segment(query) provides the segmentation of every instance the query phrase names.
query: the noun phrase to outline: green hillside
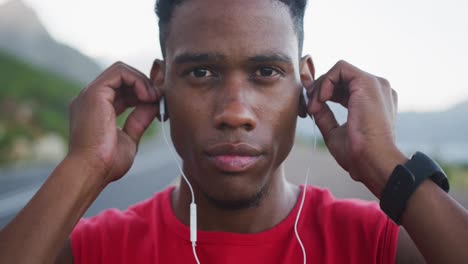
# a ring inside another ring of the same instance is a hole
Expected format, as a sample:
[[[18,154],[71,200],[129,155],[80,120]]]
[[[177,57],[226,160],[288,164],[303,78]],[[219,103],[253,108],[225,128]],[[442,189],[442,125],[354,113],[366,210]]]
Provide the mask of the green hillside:
[[[0,50],[0,165],[14,161],[31,158],[14,154],[20,144],[23,153],[29,153],[28,148],[41,137],[52,133],[61,137],[66,143],[68,139],[68,107],[71,100],[79,94],[81,87],[75,83],[39,68],[26,64]],[[130,111],[128,111],[118,119],[118,125],[122,125],[126,116]],[[154,134],[155,129],[152,125],[145,135]]]
[[[47,133],[53,132],[66,139],[68,132],[68,105],[72,98],[79,93],[80,87],[76,84],[37,68],[26,64],[4,53],[0,52],[0,164],[15,158],[11,153],[14,142],[19,139],[32,142],[37,138]]]
[[[49,106],[58,110],[65,110],[68,102],[63,100],[68,100],[74,96],[80,91],[80,87],[76,84],[50,73],[36,67],[31,66],[20,61],[4,53],[0,52],[0,72],[2,73],[0,77],[0,97],[4,103],[6,99],[18,101],[33,100],[38,103],[43,107]],[[56,108],[62,106],[58,109]]]

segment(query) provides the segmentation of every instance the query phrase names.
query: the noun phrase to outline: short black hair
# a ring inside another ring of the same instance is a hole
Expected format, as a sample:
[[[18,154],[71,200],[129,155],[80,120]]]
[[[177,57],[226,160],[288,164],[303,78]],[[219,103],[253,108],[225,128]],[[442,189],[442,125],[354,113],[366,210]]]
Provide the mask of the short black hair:
[[[159,37],[161,49],[164,58],[165,56],[166,40],[170,31],[168,30],[170,21],[175,8],[185,0],[156,0],[155,12],[159,19],[158,26],[159,24]],[[298,43],[299,57],[302,53],[304,35],[303,24],[305,9],[307,4],[307,0],[272,0],[274,1],[278,1],[286,5],[288,8],[294,24],[294,28],[298,39]]]

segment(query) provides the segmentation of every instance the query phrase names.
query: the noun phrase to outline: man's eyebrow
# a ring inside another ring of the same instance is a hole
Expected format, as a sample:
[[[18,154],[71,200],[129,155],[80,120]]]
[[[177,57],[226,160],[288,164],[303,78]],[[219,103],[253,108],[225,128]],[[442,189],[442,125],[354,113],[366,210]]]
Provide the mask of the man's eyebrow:
[[[176,56],[174,60],[175,64],[199,63],[205,63],[226,60],[226,56],[222,54],[218,53],[183,53]],[[282,62],[288,63],[292,64],[292,59],[288,55],[281,53],[272,53],[270,54],[262,54],[253,56],[248,58],[249,62],[261,63],[277,61]]]
[[[217,53],[184,53],[177,56],[176,56],[174,60],[176,64],[197,63],[203,63],[217,61],[224,60],[225,56],[221,54]]]
[[[292,64],[292,60],[288,55],[281,53],[271,53],[273,54],[256,55],[249,58],[248,60],[252,62],[262,63],[265,62],[271,62],[276,61],[288,63]]]

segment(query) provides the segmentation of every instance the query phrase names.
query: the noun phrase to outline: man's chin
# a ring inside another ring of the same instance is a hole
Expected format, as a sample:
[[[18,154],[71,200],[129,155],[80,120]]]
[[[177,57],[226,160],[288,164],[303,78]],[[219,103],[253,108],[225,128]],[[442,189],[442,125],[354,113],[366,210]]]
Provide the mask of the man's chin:
[[[216,207],[223,210],[230,211],[242,210],[259,206],[262,200],[266,194],[266,188],[265,186],[259,190],[261,191],[254,192],[250,194],[246,195],[233,195],[231,196],[225,192],[223,195],[211,195],[207,193],[204,193],[205,197]]]
[[[197,188],[215,207],[226,210],[239,210],[259,206],[262,200],[267,193],[269,182],[268,178],[267,168],[263,167],[252,168],[242,172],[232,173],[220,171],[210,166],[200,168],[195,168],[188,171],[197,172],[191,177]]]

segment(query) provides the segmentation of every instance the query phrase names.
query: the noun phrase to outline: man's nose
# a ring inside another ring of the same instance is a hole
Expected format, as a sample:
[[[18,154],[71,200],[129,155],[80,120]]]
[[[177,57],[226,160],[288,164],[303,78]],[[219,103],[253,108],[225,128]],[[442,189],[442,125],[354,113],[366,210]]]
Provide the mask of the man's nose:
[[[238,80],[233,80],[229,81],[225,81],[224,86],[220,89],[220,93],[217,99],[216,110],[214,119],[216,128],[219,129],[235,129],[240,128],[249,131],[255,128],[257,123],[255,114],[248,99],[248,90],[242,82]]]

